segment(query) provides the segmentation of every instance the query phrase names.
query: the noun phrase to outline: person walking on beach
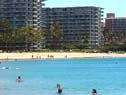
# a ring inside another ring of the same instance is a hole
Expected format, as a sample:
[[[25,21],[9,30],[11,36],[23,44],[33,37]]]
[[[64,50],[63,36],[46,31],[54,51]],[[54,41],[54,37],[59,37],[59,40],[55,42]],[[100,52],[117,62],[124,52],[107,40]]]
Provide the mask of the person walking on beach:
[[[33,60],[34,56],[32,53],[32,58]]]
[[[97,95],[97,90],[96,89],[92,89],[92,95]]]
[[[62,88],[60,84],[57,84],[57,87],[58,93],[62,93]]]

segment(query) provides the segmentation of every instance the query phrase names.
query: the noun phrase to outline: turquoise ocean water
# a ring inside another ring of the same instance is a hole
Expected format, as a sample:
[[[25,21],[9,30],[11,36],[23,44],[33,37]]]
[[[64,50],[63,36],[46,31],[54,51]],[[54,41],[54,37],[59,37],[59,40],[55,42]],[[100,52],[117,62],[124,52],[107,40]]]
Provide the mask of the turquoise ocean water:
[[[0,95],[58,95],[57,93],[57,89],[56,87],[57,83],[61,83],[63,88],[63,93],[60,95],[91,95],[91,89],[96,88],[98,92],[98,95],[126,95],[126,58],[103,58],[105,59],[99,58],[95,58],[93,59],[66,59],[46,60],[27,60],[11,61],[1,62],[0,67]],[[16,83],[16,79],[19,75],[23,78],[24,82],[20,83]],[[4,67],[9,67],[9,69],[5,69]]]

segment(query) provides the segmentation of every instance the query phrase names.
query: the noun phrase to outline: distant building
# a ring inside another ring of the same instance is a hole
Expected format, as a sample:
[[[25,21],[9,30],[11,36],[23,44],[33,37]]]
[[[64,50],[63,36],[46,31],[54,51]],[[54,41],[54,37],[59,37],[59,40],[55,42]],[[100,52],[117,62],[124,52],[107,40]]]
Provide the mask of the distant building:
[[[114,17],[110,18],[106,18],[106,22],[105,20],[106,23],[105,28],[109,30],[113,33],[126,33],[126,17]]]
[[[115,18],[115,13],[107,13],[107,18]]]
[[[0,0],[0,21],[9,21],[12,25],[12,27],[16,29],[19,28],[27,26],[31,26],[35,29],[40,29],[41,17],[40,18],[41,14],[42,2],[46,0]]]
[[[17,29],[28,26],[34,27],[33,28],[38,30],[41,29],[40,25],[41,21],[41,9],[44,4],[43,5],[43,1],[46,1],[44,0],[0,0],[0,21],[2,22],[6,21],[10,22],[11,25],[13,29]],[[18,49],[27,48],[27,43],[9,43],[9,48],[11,51],[13,47],[13,49]],[[6,43],[4,42],[0,42],[0,49],[5,50],[6,48]],[[0,32],[5,30],[3,28],[3,27],[0,27]],[[32,45],[31,48],[38,48],[39,46],[37,45],[36,47]],[[5,35],[7,35],[6,33]]]
[[[116,38],[115,40],[114,38],[115,42],[121,43],[120,44],[124,42],[124,38],[123,38],[125,34],[126,36],[126,17],[117,17],[114,16],[106,18],[105,22],[106,24],[105,23],[105,28],[108,32],[109,31],[114,35],[118,35]],[[117,38],[118,36],[118,40]],[[120,38],[119,39],[119,37],[120,37]]]
[[[92,46],[99,45],[101,40],[101,36],[100,38],[101,32],[101,24],[102,18],[103,8],[91,6],[85,6],[83,7],[73,7],[55,8],[42,8],[42,21],[41,25],[42,29],[46,29],[46,28],[50,29],[53,23],[58,22],[60,24],[62,31],[63,29],[64,36],[64,40],[63,42],[67,44],[68,43],[74,43],[78,45],[83,45],[84,43],[84,35],[88,35],[89,36],[87,45],[91,47]]]

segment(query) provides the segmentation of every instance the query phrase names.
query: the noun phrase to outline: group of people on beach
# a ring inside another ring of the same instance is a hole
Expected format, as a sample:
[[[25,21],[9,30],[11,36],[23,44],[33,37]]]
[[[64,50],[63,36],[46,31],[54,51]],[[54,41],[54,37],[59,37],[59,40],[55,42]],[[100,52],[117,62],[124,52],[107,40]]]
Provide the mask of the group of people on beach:
[[[61,84],[58,83],[57,86],[57,93],[61,94],[62,92],[62,88]],[[18,76],[18,79],[17,77],[16,82],[20,83],[23,82],[24,82],[22,78],[20,77],[22,76]],[[97,95],[97,93],[96,89],[92,89],[92,95]]]

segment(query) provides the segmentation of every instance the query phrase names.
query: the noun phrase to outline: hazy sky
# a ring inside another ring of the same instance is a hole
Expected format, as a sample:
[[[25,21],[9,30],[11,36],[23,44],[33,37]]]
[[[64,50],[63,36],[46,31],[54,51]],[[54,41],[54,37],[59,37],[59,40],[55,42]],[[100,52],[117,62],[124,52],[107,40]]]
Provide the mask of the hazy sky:
[[[114,12],[116,15],[116,17],[123,17],[125,16],[126,18],[126,0],[48,0],[46,1],[45,2],[45,6],[48,7],[64,7],[79,6],[96,6],[104,8],[104,17],[106,17],[106,13],[109,13]]]

